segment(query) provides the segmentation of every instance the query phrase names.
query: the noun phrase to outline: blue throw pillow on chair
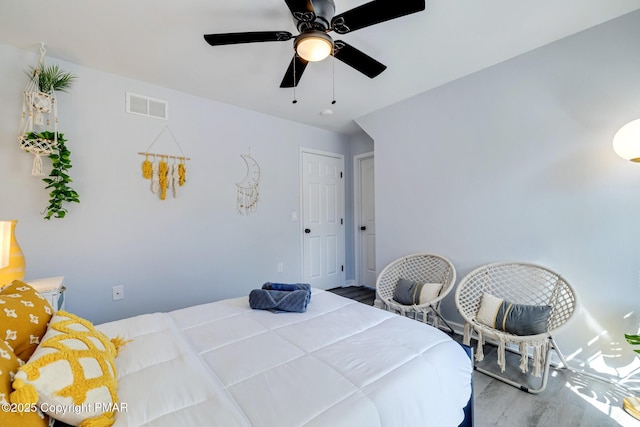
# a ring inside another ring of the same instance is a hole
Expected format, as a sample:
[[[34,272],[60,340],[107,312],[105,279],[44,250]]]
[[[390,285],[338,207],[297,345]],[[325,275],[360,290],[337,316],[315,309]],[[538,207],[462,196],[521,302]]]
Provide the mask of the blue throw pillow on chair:
[[[398,282],[394,291],[394,295],[393,299],[397,302],[404,305],[412,305],[420,303],[420,296],[422,288],[425,284],[420,284],[403,278],[399,278]]]
[[[487,293],[483,293],[479,309],[476,316],[477,321],[493,328],[517,335],[524,336],[540,334],[546,332],[551,311],[551,306],[547,305],[536,306],[532,305],[515,304]]]

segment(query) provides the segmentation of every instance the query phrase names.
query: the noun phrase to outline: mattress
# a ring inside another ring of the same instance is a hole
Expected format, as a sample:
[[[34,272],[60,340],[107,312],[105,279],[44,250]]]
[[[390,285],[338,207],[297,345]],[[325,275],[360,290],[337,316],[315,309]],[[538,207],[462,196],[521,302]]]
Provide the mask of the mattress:
[[[277,427],[300,426],[362,427],[458,426],[463,420],[463,409],[470,397],[472,366],[464,350],[443,332],[427,325],[323,291],[314,290],[306,313],[276,313],[250,309],[247,297],[219,301],[166,313],[145,314],[96,326],[110,337],[118,335],[131,340],[121,351],[116,360],[120,409],[116,416],[115,427],[236,426]]]

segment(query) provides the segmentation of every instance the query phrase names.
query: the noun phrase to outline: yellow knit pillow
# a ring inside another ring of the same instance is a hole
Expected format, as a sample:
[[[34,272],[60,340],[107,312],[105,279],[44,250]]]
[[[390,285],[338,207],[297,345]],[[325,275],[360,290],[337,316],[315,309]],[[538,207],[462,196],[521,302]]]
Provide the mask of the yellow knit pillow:
[[[45,298],[30,286],[23,282],[16,280],[0,291],[0,340],[6,341],[13,348],[17,357],[26,362],[35,350],[47,330],[47,324],[51,318],[53,310]]]
[[[116,345],[105,335],[95,329],[90,322],[75,315],[59,310],[53,317],[43,340],[28,362],[18,370],[13,383],[14,391],[10,396],[10,402],[28,404],[37,403],[43,411],[52,417],[71,425],[84,427],[97,426],[110,426],[114,421],[114,411],[118,410],[116,373],[114,364],[117,351]],[[116,344],[120,345],[121,341],[115,340]]]
[[[0,340],[0,426],[41,427],[48,427],[48,417],[45,416],[34,407],[24,408],[14,404],[9,404],[9,395],[12,390],[11,384],[15,374],[22,363],[13,352],[13,350],[6,341]],[[21,409],[29,409],[28,413]]]

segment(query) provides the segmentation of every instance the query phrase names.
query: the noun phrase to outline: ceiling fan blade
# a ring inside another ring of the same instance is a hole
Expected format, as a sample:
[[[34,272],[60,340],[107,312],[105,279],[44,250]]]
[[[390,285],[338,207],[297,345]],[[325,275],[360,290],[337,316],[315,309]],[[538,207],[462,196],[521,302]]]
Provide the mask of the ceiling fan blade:
[[[297,86],[304,71],[308,63],[308,62],[295,54],[289,66],[281,83],[280,88],[289,88]],[[294,72],[294,63],[295,65],[295,75]]]
[[[310,0],[285,0],[285,2],[289,8],[292,14],[297,20],[305,22],[310,22],[314,21],[316,17],[314,8]]]
[[[343,34],[386,21],[410,14],[421,11],[425,9],[425,0],[375,0],[335,16],[332,20],[331,25],[334,31],[340,34]]]
[[[336,40],[334,43],[334,57],[371,78],[374,78],[384,71],[387,67],[366,54],[341,40]]]
[[[204,35],[204,39],[211,45],[214,46],[235,44],[259,42],[280,41],[290,40],[293,36],[290,32],[284,31],[264,31],[262,32],[251,32],[233,33],[211,34]]]

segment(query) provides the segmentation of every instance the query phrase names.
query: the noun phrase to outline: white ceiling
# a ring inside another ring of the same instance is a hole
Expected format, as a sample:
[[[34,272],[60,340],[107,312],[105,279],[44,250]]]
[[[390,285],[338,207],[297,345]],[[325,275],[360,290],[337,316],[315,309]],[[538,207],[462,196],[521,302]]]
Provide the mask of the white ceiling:
[[[323,62],[309,64],[296,91],[297,104],[292,104],[293,90],[278,88],[293,54],[293,41],[211,47],[202,38],[205,33],[283,30],[298,34],[284,0],[116,0],[102,1],[72,0],[0,0],[0,43],[37,52],[42,41],[46,44],[48,56],[208,98],[322,128],[348,133],[355,129],[354,119],[399,101],[603,22],[640,8],[639,0],[428,0],[424,11],[339,36],[331,33],[388,66],[380,76],[370,79],[331,57]],[[337,14],[367,2],[362,0],[335,0]],[[324,109],[333,109],[334,115],[327,117],[319,115]],[[334,74],[336,105],[331,104]]]

